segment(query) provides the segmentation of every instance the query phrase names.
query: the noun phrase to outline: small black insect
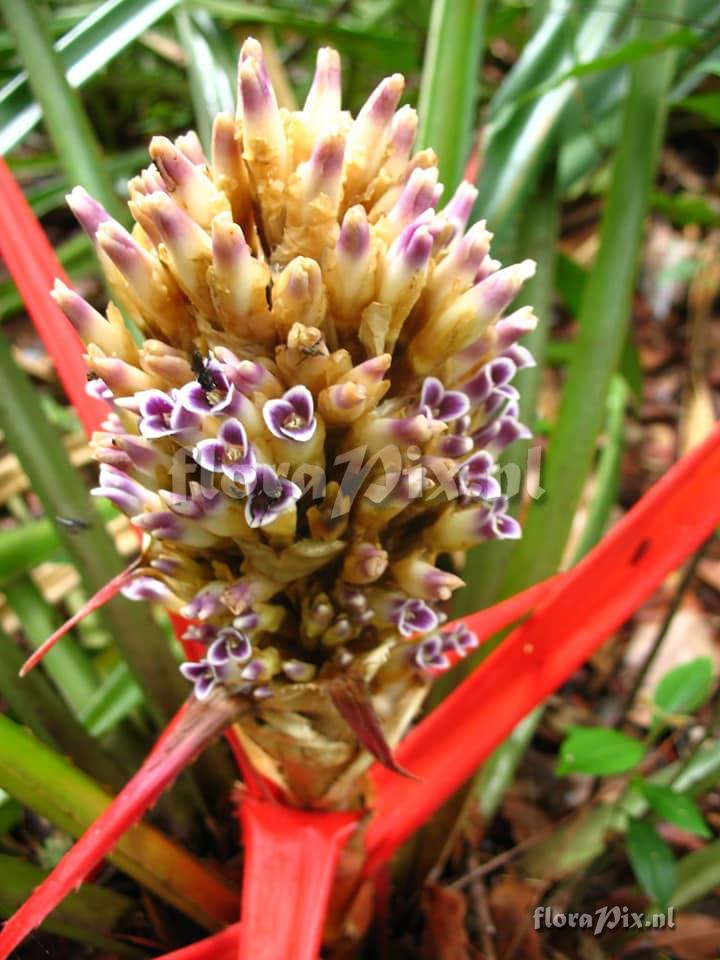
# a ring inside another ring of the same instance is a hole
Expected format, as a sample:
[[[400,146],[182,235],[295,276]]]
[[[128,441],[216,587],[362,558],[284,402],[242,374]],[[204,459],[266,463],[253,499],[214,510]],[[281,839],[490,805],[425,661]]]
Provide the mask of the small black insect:
[[[55,521],[62,526],[68,529],[70,533],[76,534],[89,529],[91,525],[88,521],[79,518],[65,517],[55,515]]]
[[[191,366],[192,370],[196,377],[197,381],[204,391],[208,392],[216,389],[217,385],[212,372],[207,368],[205,359],[198,350],[194,350],[192,355]]]

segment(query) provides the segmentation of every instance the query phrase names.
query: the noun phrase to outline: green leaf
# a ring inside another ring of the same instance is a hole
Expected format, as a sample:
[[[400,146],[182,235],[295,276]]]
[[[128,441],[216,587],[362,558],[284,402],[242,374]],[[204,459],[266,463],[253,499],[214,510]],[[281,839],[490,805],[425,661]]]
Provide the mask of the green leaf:
[[[0,715],[0,786],[17,800],[74,837],[80,836],[98,817],[113,799],[93,780],[75,768],[62,756],[39,742],[7,717]],[[231,917],[237,902],[237,894],[197,859],[154,827],[140,822],[121,838],[108,860],[164,900],[206,928],[213,929]]]
[[[21,806],[8,794],[4,790],[0,789],[0,837],[1,837],[16,826],[23,818],[23,812]]]
[[[653,826],[644,821],[632,818],[629,823],[627,838],[627,847],[628,857],[637,881],[648,896],[662,909],[666,909],[674,892],[677,881],[677,866],[671,849],[659,835]]]
[[[592,61],[600,53],[616,25],[626,4],[621,2],[606,10],[585,4],[581,14],[575,10],[567,17],[547,16],[543,25],[527,46],[493,98],[490,122],[485,132],[485,148],[478,184],[479,194],[475,209],[478,217],[486,217],[495,231],[517,210],[539,176],[543,164],[553,146],[555,130],[565,109],[577,90],[577,78],[570,78],[555,86],[553,82],[580,62]],[[547,93],[532,102],[516,107],[517,101],[542,79],[553,86]]]
[[[370,56],[386,65],[390,60],[395,70],[407,72],[417,69],[418,62],[415,39],[408,30],[391,32],[376,28],[374,24],[339,17],[325,18],[321,15],[312,16],[287,7],[240,2],[236,0],[187,0],[187,9],[200,9],[215,17],[234,23],[257,24],[295,31],[301,35],[332,43],[352,54],[366,58]],[[312,11],[312,6],[308,5],[307,9]]]
[[[54,682],[62,697],[75,715],[96,687],[98,679],[87,655],[73,635],[67,638],[69,642],[61,644],[49,652],[44,663],[45,671]],[[29,575],[24,575],[2,585],[7,601],[18,618],[31,648],[36,649],[60,626],[61,620],[54,608],[46,601],[42,593]]]
[[[121,662],[112,670],[87,701],[79,717],[93,737],[101,737],[111,730],[131,712],[141,705],[143,701],[142,692],[132,677],[125,663]]]
[[[720,210],[712,206],[708,198],[704,196],[687,192],[682,192],[671,195],[657,190],[652,196],[652,203],[654,208],[660,211],[677,226],[683,227],[693,223],[702,226],[717,227],[720,223]],[[668,273],[665,269],[662,274],[663,278],[668,277]],[[698,264],[694,261],[688,261],[693,263],[696,270]]]
[[[190,15],[186,10],[182,9],[176,13],[175,18],[180,41],[188,57],[188,71],[198,133],[206,151],[210,150],[213,119],[220,112],[235,112],[235,92],[236,52],[226,32],[219,29],[211,18],[202,10]]]
[[[179,0],[109,0],[99,6],[54,45],[59,54],[70,87],[77,88],[105,66],[120,52],[176,5]],[[27,72],[23,71],[0,91],[0,154],[5,154],[25,136],[41,118],[42,112],[30,89]]]
[[[581,308],[582,299],[588,276],[588,270],[571,257],[562,252],[558,252],[557,259],[557,274],[556,278],[557,290],[565,305],[572,314],[577,314]]]
[[[653,809],[661,818],[682,828],[703,837],[708,837],[712,835],[696,803],[687,795],[674,791],[672,787],[650,783],[645,780],[639,780],[637,785]]]
[[[698,42],[695,35],[690,29],[682,28],[674,33],[663,37],[646,40],[635,39],[623,44],[615,50],[601,55],[591,60],[577,64],[558,76],[553,78],[526,92],[518,99],[517,104],[521,105],[547,93],[567,80],[608,71],[619,66],[624,66],[673,48],[685,48],[693,46]]]
[[[678,875],[677,885],[673,894],[673,904],[679,909],[683,909],[696,901],[714,893],[716,888],[720,885],[720,839],[717,839],[680,859],[677,865]]]
[[[593,466],[597,438],[601,429],[610,385],[620,362],[627,336],[638,257],[641,246],[650,190],[659,156],[666,110],[666,95],[673,69],[675,50],[657,55],[652,71],[641,61],[631,68],[631,86],[623,108],[623,132],[619,139],[600,234],[600,248],[583,293],[578,319],[579,331],[567,373],[560,410],[546,458],[541,483],[548,493],[530,505],[522,539],[513,552],[502,594],[508,595],[539,580],[557,570],[588,473]],[[654,18],[652,0],[644,0],[638,6],[635,22],[642,40],[661,38],[669,29],[668,21]],[[679,0],[667,4],[668,17],[683,11]]]
[[[641,761],[645,753],[644,744],[618,731],[601,727],[577,727],[571,728],[561,747],[557,771],[558,775],[577,773],[600,775],[618,774],[632,769]]]
[[[42,925],[40,929],[86,944],[114,957],[123,958],[142,958],[146,953],[109,936],[109,932],[135,907],[134,900],[117,892],[86,883],[82,888],[65,899]],[[10,917],[47,875],[46,871],[34,865],[0,853],[0,875],[2,879],[0,886],[0,917]]]
[[[419,119],[418,148],[432,147],[438,155],[441,182],[445,185],[446,195],[452,192],[462,178],[463,170],[469,154],[474,123],[477,80],[480,65],[485,7],[485,0],[434,0],[428,33],[418,104]]]
[[[27,70],[29,83],[42,108],[46,129],[67,176],[82,185],[100,201],[113,216],[123,220],[125,210],[119,201],[103,160],[97,140],[77,94],[71,88],[65,76],[64,65],[58,53],[53,47],[45,22],[32,0],[0,0],[0,6],[8,26],[15,37],[19,54]]]
[[[666,714],[683,714],[692,713],[707,701],[714,686],[713,663],[709,657],[699,657],[674,668],[662,677],[655,690],[653,700],[656,706]]]
[[[707,120],[714,126],[720,123],[720,92],[714,92],[685,98],[679,101],[675,104],[676,107],[685,109],[695,113]]]

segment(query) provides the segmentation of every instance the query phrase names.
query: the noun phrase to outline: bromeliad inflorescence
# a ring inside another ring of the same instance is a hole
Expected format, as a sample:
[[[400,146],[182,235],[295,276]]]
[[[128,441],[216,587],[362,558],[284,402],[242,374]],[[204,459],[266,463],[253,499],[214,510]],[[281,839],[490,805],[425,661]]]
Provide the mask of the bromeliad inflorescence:
[[[502,315],[534,268],[531,260],[504,268],[488,254],[491,236],[482,221],[465,230],[477,193],[467,182],[437,211],[442,190],[432,150],[411,153],[417,120],[414,109],[398,106],[404,83],[398,74],[383,80],[354,119],[341,109],[339,56],[331,48],[319,51],[315,77],[302,111],[278,109],[260,45],[250,38],[240,51],[238,116],[217,115],[209,163],[195,134],[150,142],[151,165],[128,185],[134,225],[129,233],[78,187],[68,201],[94,244],[115,298],[146,338],[139,347],[112,303],[105,318],[60,283],[54,297],[87,342],[88,390],[111,403],[112,412],[92,443],[101,468],[97,494],[111,499],[144,534],[142,558],[125,589],[128,596],[160,603],[192,621],[186,637],[205,645],[204,658],[181,668],[202,701],[220,687],[247,702],[241,733],[252,760],[296,802],[342,807],[357,800],[358,778],[368,761],[350,726],[368,746],[358,715],[394,743],[412,719],[434,672],[475,643],[468,631],[443,632],[444,608],[461,581],[441,559],[488,539],[520,536],[495,476],[495,455],[528,431],[519,422],[513,374],[533,359],[516,341],[537,322],[529,308]]]

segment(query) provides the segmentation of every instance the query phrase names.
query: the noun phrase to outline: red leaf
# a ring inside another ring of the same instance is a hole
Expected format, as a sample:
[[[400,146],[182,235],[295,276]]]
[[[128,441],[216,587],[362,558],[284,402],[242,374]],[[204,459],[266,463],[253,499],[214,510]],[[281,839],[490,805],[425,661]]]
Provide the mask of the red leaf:
[[[84,346],[77,333],[49,294],[56,278],[69,282],[45,234],[3,159],[0,156],[0,252],[24,301],[30,316],[53,362],[66,393],[82,422],[88,435],[98,427],[107,414],[108,409],[105,404],[87,395],[85,391],[87,369],[83,358]]]
[[[501,630],[511,625],[533,610],[539,600],[550,595],[563,581],[565,574],[557,574],[514,595],[492,606],[460,619],[456,623],[465,623],[474,633],[480,643],[487,641]],[[432,674],[441,675],[463,658],[453,651],[444,651],[450,667],[434,670]],[[450,629],[455,623],[447,625]]]
[[[416,727],[396,749],[396,759],[423,780],[421,784],[402,779],[376,764],[370,772],[376,788],[375,814],[366,835],[370,869],[383,862],[475,771],[485,758],[529,711],[562,685],[583,662],[652,594],[667,574],[685,560],[713,531],[720,521],[720,425],[703,444],[676,464],[641,500],[579,565],[567,573],[537,606],[534,614],[516,630],[437,708]],[[483,613],[463,619],[471,629]]]
[[[255,960],[318,960],[327,903],[339,853],[355,828],[360,816],[356,813],[330,813],[308,812],[267,802],[251,797],[244,797],[240,808],[245,850],[245,859],[242,904],[242,922],[239,941],[240,957]]]
[[[171,722],[140,769],[100,816],[63,858],[57,866],[6,923],[0,935],[0,960],[5,960],[18,945],[66,896],[80,885],[91,870],[108,854],[123,835],[156,801],[162,792],[235,717],[237,705],[228,698],[214,699],[202,704],[192,697]],[[231,901],[226,906],[227,920],[233,919],[233,905]]]

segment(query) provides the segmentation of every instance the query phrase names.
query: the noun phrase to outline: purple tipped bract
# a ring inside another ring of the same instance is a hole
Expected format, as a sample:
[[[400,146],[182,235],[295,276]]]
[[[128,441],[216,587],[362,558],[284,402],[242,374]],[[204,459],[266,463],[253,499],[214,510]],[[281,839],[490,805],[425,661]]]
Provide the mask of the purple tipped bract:
[[[461,657],[463,657],[479,646],[478,636],[463,623],[459,623],[454,629],[446,631],[442,635],[443,646],[447,650],[451,650]]]
[[[460,496],[485,500],[494,500],[501,496],[500,482],[490,473],[495,467],[493,457],[485,451],[480,451],[468,459],[461,467],[457,474],[458,488]]]
[[[143,601],[161,603],[167,600],[170,594],[168,587],[160,581],[150,576],[136,576],[120,590],[126,598],[136,601]]]

